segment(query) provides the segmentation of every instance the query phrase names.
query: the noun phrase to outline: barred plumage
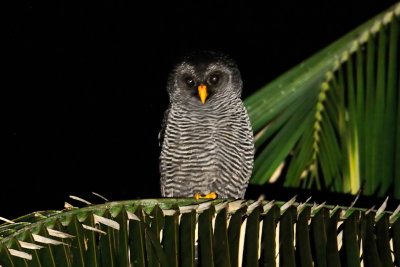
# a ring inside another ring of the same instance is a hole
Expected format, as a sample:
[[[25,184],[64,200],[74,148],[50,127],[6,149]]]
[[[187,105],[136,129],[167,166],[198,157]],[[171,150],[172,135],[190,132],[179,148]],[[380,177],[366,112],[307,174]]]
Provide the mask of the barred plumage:
[[[162,149],[160,157],[161,191],[164,197],[191,197],[196,193],[203,193],[216,192],[221,198],[243,198],[252,172],[254,152],[253,133],[246,110],[240,98],[242,84],[239,72],[234,62],[226,56],[212,52],[204,52],[187,57],[173,70],[168,83],[168,90],[170,97],[170,106],[165,115],[164,120]],[[200,89],[197,95],[196,87],[207,86],[207,97],[203,104],[200,95]]]

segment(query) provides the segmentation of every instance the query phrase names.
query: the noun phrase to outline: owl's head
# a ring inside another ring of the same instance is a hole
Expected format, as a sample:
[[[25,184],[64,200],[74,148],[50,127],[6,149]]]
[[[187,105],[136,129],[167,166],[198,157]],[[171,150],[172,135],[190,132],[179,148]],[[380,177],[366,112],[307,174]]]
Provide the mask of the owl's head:
[[[212,51],[198,51],[183,57],[175,66],[169,76],[167,88],[171,103],[187,104],[194,105],[206,105],[217,102],[223,99],[234,97],[240,98],[242,90],[242,82],[240,73],[236,63],[227,55],[220,52]]]

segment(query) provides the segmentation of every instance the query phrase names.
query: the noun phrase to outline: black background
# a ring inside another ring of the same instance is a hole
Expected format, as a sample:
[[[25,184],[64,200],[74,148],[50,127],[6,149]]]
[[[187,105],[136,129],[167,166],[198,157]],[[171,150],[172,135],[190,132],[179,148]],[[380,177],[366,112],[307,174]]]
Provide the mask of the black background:
[[[6,33],[5,66],[2,90],[7,94],[3,99],[6,133],[0,187],[0,216],[11,218],[38,210],[62,209],[65,201],[81,205],[69,199],[68,195],[76,195],[98,204],[102,200],[91,195],[92,190],[112,200],[159,197],[158,157],[160,152],[157,137],[163,113],[168,103],[165,87],[166,77],[175,59],[187,51],[195,49],[218,49],[230,54],[237,61],[242,73],[245,97],[362,23],[395,3],[393,0],[377,1],[267,1],[261,3],[222,1],[180,1],[173,4],[135,1],[56,1],[41,4],[31,1],[15,1],[7,8]],[[262,192],[270,199],[286,200],[298,193],[300,201],[312,195],[314,201],[349,205],[355,196],[340,195],[292,189],[282,189],[281,185],[269,185],[262,188],[250,186],[246,198],[256,198]],[[380,205],[382,199],[362,198],[358,206],[370,207],[374,204]]]

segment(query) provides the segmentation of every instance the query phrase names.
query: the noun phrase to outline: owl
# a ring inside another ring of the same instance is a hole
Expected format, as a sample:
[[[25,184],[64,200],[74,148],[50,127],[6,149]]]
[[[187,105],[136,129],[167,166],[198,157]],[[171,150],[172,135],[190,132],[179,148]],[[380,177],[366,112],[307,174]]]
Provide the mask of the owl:
[[[197,51],[186,56],[173,67],[167,82],[167,90],[169,97],[169,106],[165,112],[159,137],[161,146],[160,161],[160,175],[161,193],[163,197],[190,197],[216,194],[219,198],[230,198],[239,199],[244,197],[252,173],[254,157],[254,142],[252,128],[247,111],[241,99],[242,87],[242,79],[237,65],[233,59],[227,55],[217,51]]]

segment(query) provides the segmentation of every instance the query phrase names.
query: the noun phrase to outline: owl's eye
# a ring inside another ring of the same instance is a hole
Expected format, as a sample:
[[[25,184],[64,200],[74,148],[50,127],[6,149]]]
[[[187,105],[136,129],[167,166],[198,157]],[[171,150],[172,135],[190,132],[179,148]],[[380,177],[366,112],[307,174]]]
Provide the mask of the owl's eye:
[[[195,83],[194,79],[191,77],[186,77],[185,79],[185,83],[190,87],[194,87]]]
[[[212,85],[216,85],[219,81],[220,79],[220,75],[216,73],[215,73],[211,75],[210,76],[208,79],[208,83]]]

